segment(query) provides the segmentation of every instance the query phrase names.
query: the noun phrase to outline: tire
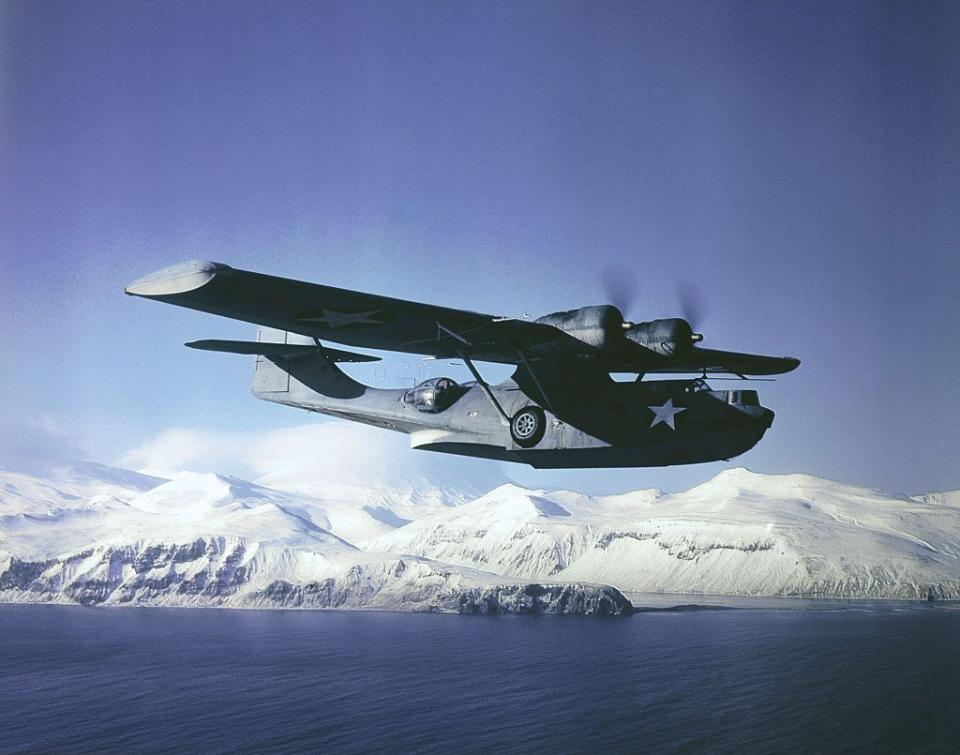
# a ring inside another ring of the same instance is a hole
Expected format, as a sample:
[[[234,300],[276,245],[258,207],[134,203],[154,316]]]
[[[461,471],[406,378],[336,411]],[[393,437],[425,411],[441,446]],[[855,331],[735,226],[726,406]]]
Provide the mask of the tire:
[[[516,444],[524,448],[530,448],[538,444],[543,438],[546,427],[546,419],[543,411],[539,406],[529,405],[515,413],[510,423],[510,429],[512,437]]]

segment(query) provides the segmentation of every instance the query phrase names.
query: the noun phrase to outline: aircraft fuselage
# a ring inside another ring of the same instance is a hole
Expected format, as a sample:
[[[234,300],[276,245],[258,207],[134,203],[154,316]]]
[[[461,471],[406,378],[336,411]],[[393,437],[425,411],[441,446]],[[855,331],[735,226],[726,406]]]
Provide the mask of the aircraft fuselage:
[[[666,466],[729,459],[753,448],[773,422],[773,412],[759,405],[755,390],[711,391],[702,380],[663,380],[643,382],[594,381],[584,384],[548,378],[543,385],[546,395],[524,381],[511,379],[489,387],[475,383],[452,384],[446,404],[431,403],[438,386],[428,384],[420,390],[370,388],[350,378],[334,364],[320,355],[287,360],[258,356],[253,393],[258,398],[409,434],[413,448],[525,463],[538,468]],[[522,445],[511,430],[510,420],[528,407],[536,407],[544,423],[538,436]]]

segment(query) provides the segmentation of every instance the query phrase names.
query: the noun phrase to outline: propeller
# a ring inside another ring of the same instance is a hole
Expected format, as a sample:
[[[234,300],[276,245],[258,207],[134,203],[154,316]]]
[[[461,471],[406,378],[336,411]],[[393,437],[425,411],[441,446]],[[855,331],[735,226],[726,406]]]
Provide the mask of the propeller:
[[[696,283],[690,280],[681,279],[677,283],[677,296],[680,306],[682,315],[695,330],[700,325],[706,306],[706,300],[702,291]]]
[[[706,298],[698,285],[689,279],[682,279],[677,282],[677,295],[683,317],[690,325],[693,332],[692,339],[694,343],[704,340],[702,334],[696,332],[702,320],[706,307]]]
[[[626,319],[631,310],[639,292],[638,278],[632,269],[621,263],[613,263],[605,266],[601,271],[601,280],[607,301],[616,307],[624,317],[623,329],[628,330],[637,324]],[[676,285],[677,297],[683,318],[688,322],[692,330],[691,339],[693,343],[702,342],[703,336],[697,330],[706,309],[706,298],[698,284],[688,279],[680,279]]]
[[[601,280],[606,300],[616,307],[625,318],[636,299],[639,291],[638,283],[635,273],[629,268],[621,263],[613,263],[605,266],[601,271]],[[623,326],[625,330],[633,326],[633,323],[624,320]]]

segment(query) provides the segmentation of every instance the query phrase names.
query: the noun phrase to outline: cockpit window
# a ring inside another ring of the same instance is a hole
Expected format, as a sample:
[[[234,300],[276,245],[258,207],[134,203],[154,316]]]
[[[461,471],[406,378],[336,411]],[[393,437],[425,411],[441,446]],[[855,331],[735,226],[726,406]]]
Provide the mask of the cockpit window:
[[[732,390],[727,392],[727,400],[731,405],[752,406],[759,406],[759,399],[757,391],[753,390]]]
[[[436,413],[445,410],[467,391],[455,381],[446,377],[427,379],[403,395],[404,403],[412,405],[421,412]]]

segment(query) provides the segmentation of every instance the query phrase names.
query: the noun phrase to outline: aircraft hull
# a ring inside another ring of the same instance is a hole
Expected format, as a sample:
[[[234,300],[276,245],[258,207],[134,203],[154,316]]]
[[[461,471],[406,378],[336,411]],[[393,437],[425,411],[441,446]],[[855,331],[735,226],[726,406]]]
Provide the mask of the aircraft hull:
[[[762,430],[752,432],[748,431],[730,430],[705,433],[694,439],[688,438],[657,442],[643,446],[608,446],[577,448],[526,450],[513,450],[472,443],[436,443],[416,446],[424,450],[527,464],[538,469],[583,468],[630,468],[684,465],[732,459],[748,451],[761,440],[766,430]]]
[[[405,401],[408,391],[370,388],[352,379],[331,362],[320,357],[285,359],[259,356],[253,394],[259,398],[408,434],[413,448],[528,464],[536,468],[586,468],[651,467],[690,464],[734,458],[753,447],[772,424],[774,413],[759,405],[754,391],[711,391],[700,381],[606,382],[589,386],[553,384],[549,400],[511,379],[485,390],[479,385],[464,386],[462,395],[442,410],[427,413]],[[511,431],[509,419],[528,407],[540,407],[544,423],[542,434],[531,448],[519,444]]]

